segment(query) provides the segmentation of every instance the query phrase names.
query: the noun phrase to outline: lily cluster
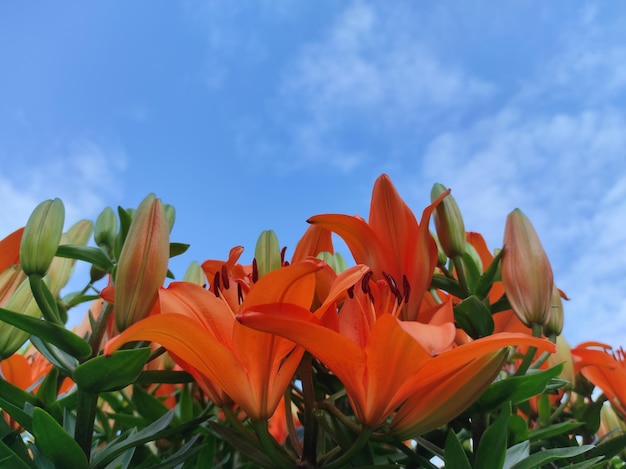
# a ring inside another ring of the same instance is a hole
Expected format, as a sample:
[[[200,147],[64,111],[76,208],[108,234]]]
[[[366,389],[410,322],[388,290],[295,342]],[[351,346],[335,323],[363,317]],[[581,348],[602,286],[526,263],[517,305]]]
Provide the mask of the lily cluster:
[[[502,248],[492,252],[478,232],[466,232],[460,209],[448,188],[436,183],[419,220],[395,189],[387,174],[374,183],[368,219],[341,214],[314,215],[289,260],[274,231],[262,232],[250,263],[242,262],[244,247],[234,246],[224,260],[193,261],[180,281],[169,269],[169,258],[185,253],[187,245],[170,241],[176,211],[150,193],[135,210],[106,208],[94,223],[84,220],[63,233],[63,203],[57,199],[40,203],[25,226],[0,241],[0,348],[1,357],[0,404],[6,419],[0,430],[2,458],[18,467],[267,467],[336,468],[358,466],[405,467],[538,467],[544,464],[586,466],[617,464],[626,440],[624,431],[626,375],[623,352],[598,343],[585,343],[571,351],[561,336],[566,295],[556,287],[550,263],[530,220],[517,208],[506,219]],[[61,296],[77,260],[92,265],[84,289]],[[72,330],[65,328],[68,309],[89,304],[84,321]],[[333,237],[341,237],[351,254],[349,262],[333,248]]]

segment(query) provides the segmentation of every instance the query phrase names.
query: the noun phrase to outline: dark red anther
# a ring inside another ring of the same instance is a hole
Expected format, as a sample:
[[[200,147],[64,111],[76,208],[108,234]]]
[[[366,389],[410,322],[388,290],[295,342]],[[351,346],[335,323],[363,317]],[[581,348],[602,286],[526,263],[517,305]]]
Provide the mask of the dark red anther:
[[[258,281],[259,276],[258,272],[258,268],[256,258],[254,258],[252,262],[252,282],[255,283]]]
[[[220,273],[218,272],[216,272],[214,278],[213,284],[213,288],[215,296],[219,298],[220,280]]]
[[[281,250],[280,254],[281,258],[281,265],[284,265],[285,263],[285,255],[287,248],[285,245]]]
[[[398,305],[400,305],[402,301],[402,296],[400,293],[395,280],[391,275],[383,271],[383,275],[385,278],[389,286],[392,293],[393,293],[396,298]]]
[[[353,285],[347,289],[347,293],[350,299],[353,299],[354,297],[354,290],[355,286]]]
[[[364,293],[369,293],[370,291],[369,285],[369,281],[373,274],[373,271],[369,271],[362,277],[361,282],[361,288]]]
[[[222,264],[221,273],[222,281],[224,289],[229,289],[229,279],[227,269],[225,263],[223,266]]]
[[[411,289],[410,284],[406,275],[403,275],[403,280],[404,300],[404,304],[408,303]]]
[[[237,283],[237,284],[238,304],[241,305],[243,301],[243,294],[241,284]]]

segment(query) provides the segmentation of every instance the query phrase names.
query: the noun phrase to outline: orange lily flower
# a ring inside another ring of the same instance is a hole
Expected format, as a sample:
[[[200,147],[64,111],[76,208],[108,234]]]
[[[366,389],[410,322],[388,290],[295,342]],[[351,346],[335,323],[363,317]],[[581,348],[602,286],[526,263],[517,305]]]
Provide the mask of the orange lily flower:
[[[429,230],[429,220],[434,209],[450,191],[446,191],[424,210],[419,224],[411,210],[399,195],[388,176],[383,174],[376,181],[373,189],[368,223],[360,217],[337,214],[316,215],[308,219],[309,223],[323,227],[336,233],[345,241],[357,263],[369,266],[372,270],[374,280],[388,278],[396,284],[403,297],[404,304],[400,316],[404,320],[414,320],[418,318],[423,299],[430,285],[437,262],[438,252],[436,243]],[[432,300],[425,306],[433,306]]]
[[[419,398],[445,382],[446,392],[431,394],[426,402],[429,407],[443,409],[448,405],[451,394],[471,394],[472,390],[484,388],[498,371],[490,372],[485,380],[481,370],[493,360],[500,366],[502,357],[496,357],[502,348],[512,345],[533,345],[543,350],[554,351],[554,344],[522,334],[498,334],[477,340],[461,347],[451,349],[454,331],[433,342],[430,336],[432,332],[431,326],[414,321],[401,321],[392,314],[379,311],[372,314],[354,302],[362,303],[353,292],[352,298],[346,299],[339,313],[328,304],[313,315],[302,307],[278,310],[268,305],[256,305],[251,308],[243,308],[238,320],[248,326],[287,338],[302,346],[324,363],[344,385],[356,418],[365,426],[373,428],[379,427],[397,410],[397,423],[392,420],[391,426],[398,434],[413,433],[415,422],[421,419],[426,407],[419,405]],[[477,375],[483,378],[478,385],[474,382]],[[426,431],[420,426],[419,432]],[[382,304],[374,300],[374,305]]]
[[[626,419],[626,354],[623,349],[613,350],[611,346],[597,342],[585,342],[572,349],[571,353],[574,360],[574,373],[580,373],[603,392],[614,407],[622,416]]]
[[[268,273],[251,286],[241,305],[230,303],[220,289],[215,294],[194,284],[183,282],[174,282],[166,289],[161,290],[161,314],[151,316],[130,327],[119,336],[107,343],[105,353],[110,354],[126,342],[140,340],[154,341],[165,347],[176,362],[199,379],[200,385],[214,389],[213,396],[222,405],[231,399],[253,420],[267,420],[274,412],[285,390],[290,383],[303,353],[292,341],[248,328],[237,322],[235,317],[238,312],[267,303],[277,310],[295,307],[308,311],[313,299],[315,284],[315,273],[324,267],[323,261],[309,259]],[[353,277],[362,274],[354,270],[341,278]],[[339,289],[332,295],[339,296],[343,290]],[[222,283],[225,291],[231,286]],[[335,301],[330,296],[327,301]]]
[[[24,231],[24,226],[0,240],[0,272],[4,271],[12,265],[19,263],[19,256],[22,236]]]

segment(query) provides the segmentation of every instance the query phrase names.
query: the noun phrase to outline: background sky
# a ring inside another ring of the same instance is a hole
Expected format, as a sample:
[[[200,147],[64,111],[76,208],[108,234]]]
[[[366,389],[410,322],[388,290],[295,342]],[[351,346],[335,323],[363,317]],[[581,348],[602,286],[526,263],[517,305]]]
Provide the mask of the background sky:
[[[491,249],[500,247],[507,213],[518,207],[530,217],[551,260],[558,286],[567,293],[565,337],[572,345],[591,339],[626,346],[626,8],[622,2],[520,1],[413,2],[261,1],[252,2],[176,1],[132,2],[114,1],[43,3],[3,2],[0,8],[0,237],[23,225],[34,207],[44,199],[59,197],[65,202],[68,225],[82,218],[94,219],[105,206],[135,207],[150,191],[175,207],[178,215],[171,240],[191,244],[189,251],[171,264],[178,279],[192,260],[225,259],[231,246],[244,245],[243,262],[250,262],[259,232],[273,228],[290,256],[311,215],[322,213],[368,214],[372,185],[380,173],[387,173],[418,217],[429,202],[430,189],[435,181],[451,187],[469,230],[483,233]]]

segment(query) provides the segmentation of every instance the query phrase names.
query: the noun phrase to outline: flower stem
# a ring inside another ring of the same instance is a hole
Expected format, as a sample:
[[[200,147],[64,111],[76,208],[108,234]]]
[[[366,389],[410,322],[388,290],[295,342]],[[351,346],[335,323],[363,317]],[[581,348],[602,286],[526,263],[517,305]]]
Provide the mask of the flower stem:
[[[324,466],[327,469],[338,469],[344,467],[367,445],[370,436],[373,431],[373,429],[369,427],[363,427],[358,437],[354,442],[351,447],[335,460]]]
[[[302,455],[301,457],[303,462],[309,464],[314,468],[317,464],[317,441],[319,428],[318,423],[313,414],[316,400],[312,371],[313,368],[312,363],[313,357],[309,352],[305,353],[300,365],[300,375],[302,383],[303,399],[303,427],[304,433],[303,438]]]
[[[534,358],[537,351],[537,348],[533,346],[530,346],[519,368],[515,374],[515,376],[520,376],[524,375],[529,368]],[[532,333],[533,337],[542,338],[542,324],[533,323],[531,327],[532,327]]]
[[[470,293],[468,286],[467,280],[465,274],[462,258],[460,255],[457,255],[452,258],[454,265],[456,271],[459,284],[468,297]]]

